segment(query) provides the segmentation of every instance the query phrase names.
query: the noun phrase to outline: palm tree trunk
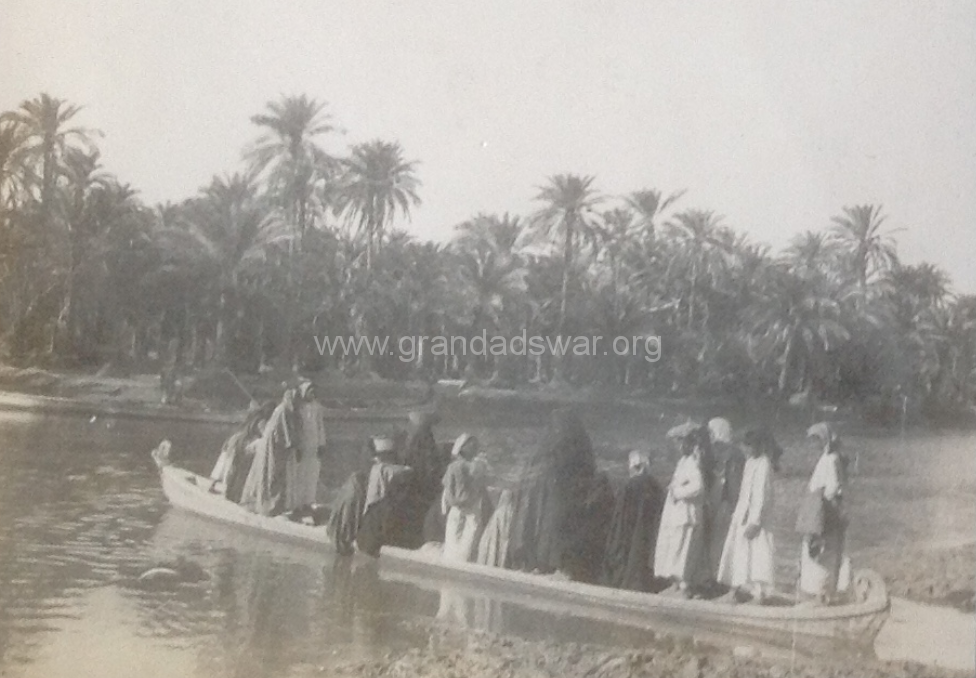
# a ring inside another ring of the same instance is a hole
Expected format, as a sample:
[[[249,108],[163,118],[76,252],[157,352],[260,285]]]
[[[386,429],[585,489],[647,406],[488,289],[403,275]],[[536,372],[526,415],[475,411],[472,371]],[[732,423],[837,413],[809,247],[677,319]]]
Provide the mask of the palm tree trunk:
[[[226,292],[221,292],[217,318],[214,335],[214,345],[213,362],[218,366],[222,367],[226,366],[227,351],[227,325],[228,305]]]
[[[53,198],[53,194],[55,181],[55,160],[54,155],[53,140],[45,138],[44,143],[41,194],[41,217],[42,227],[46,233],[50,223],[51,202]]]
[[[560,308],[557,332],[557,337],[562,337],[565,332],[568,307],[569,282],[573,260],[574,248],[573,238],[574,234],[572,221],[568,219],[565,229],[563,272],[562,279],[560,301]],[[561,354],[554,356],[554,371],[552,381],[556,383],[567,381],[568,356]]]
[[[778,381],[778,388],[780,394],[784,393],[788,384],[789,370],[793,357],[795,336],[791,333],[787,341],[787,345],[784,352],[783,361]]]

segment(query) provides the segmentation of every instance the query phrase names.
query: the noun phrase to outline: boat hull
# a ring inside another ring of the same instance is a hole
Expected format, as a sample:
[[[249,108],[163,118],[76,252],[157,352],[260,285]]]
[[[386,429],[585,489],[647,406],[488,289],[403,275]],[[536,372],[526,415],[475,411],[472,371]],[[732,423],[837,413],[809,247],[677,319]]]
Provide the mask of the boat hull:
[[[558,611],[632,625],[658,627],[662,624],[759,638],[766,642],[790,643],[801,637],[821,639],[869,648],[888,615],[890,602],[882,580],[872,571],[860,571],[857,578],[863,589],[862,599],[856,603],[827,607],[791,607],[732,605],[614,589],[470,563],[443,562],[438,552],[384,547],[379,559],[390,566],[383,573],[390,578],[429,588],[449,584],[453,590],[474,596],[486,596],[518,603],[531,598],[533,607],[544,609],[548,604]],[[206,518],[260,534],[268,538],[334,554],[334,547],[324,527],[307,525],[285,519],[259,516],[208,491],[208,479],[168,464],[160,469],[163,491],[172,505]]]

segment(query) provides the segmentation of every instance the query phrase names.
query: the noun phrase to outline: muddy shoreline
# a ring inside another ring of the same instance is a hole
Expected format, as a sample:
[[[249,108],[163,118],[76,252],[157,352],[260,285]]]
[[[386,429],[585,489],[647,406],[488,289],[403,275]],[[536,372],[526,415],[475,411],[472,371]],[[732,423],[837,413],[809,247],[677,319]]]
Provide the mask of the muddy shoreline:
[[[828,408],[822,412],[808,407],[792,407],[774,399],[751,401],[719,396],[645,396],[608,389],[535,387],[512,389],[498,388],[457,380],[431,384],[419,381],[407,382],[354,378],[331,372],[309,375],[319,387],[320,399],[333,416],[398,417],[415,408],[440,408],[447,411],[476,411],[498,416],[532,418],[561,405],[618,412],[622,410],[660,417],[707,417],[719,412],[742,419],[773,419],[783,425],[808,426],[812,417],[840,419],[854,423],[859,429],[883,434],[897,429],[906,422],[882,424],[865,419],[855,407]],[[102,407],[109,414],[219,423],[237,421],[254,401],[279,398],[284,383],[295,381],[295,374],[279,371],[256,375],[233,375],[227,371],[203,372],[186,376],[182,399],[178,404],[162,404],[158,374],[115,374],[111,370],[89,371],[51,371],[32,367],[22,368],[0,364],[0,392],[33,397],[61,399],[75,409]],[[976,430],[976,417],[946,423],[907,422],[907,430]]]
[[[890,595],[930,604],[951,607],[966,612],[976,612],[976,542],[969,544],[937,548],[920,548],[897,551],[890,549],[866,559],[865,564],[875,570],[885,579]]]
[[[405,678],[409,676],[427,676],[433,678],[488,676],[500,678],[627,678],[672,676],[678,678],[880,678],[944,678],[967,675],[961,672],[926,666],[912,662],[882,662],[872,659],[816,660],[800,657],[769,657],[756,654],[751,648],[719,649],[680,639],[656,638],[643,650],[572,643],[531,641],[485,633],[460,631],[437,626],[431,628],[428,644],[424,647],[392,652],[381,660],[340,663],[334,666],[307,666],[302,675],[335,678]]]

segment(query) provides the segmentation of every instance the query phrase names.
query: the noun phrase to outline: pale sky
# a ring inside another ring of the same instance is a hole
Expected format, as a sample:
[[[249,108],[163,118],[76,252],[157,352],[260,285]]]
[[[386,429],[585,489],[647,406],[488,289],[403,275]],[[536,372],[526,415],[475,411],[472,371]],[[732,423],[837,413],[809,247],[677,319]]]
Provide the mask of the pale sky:
[[[105,167],[136,187],[147,204],[190,197],[214,175],[241,169],[241,149],[258,134],[248,118],[280,95],[304,93],[326,103],[347,134],[323,142],[334,153],[371,138],[398,140],[419,166],[423,204],[403,226],[422,238],[445,239],[454,225],[482,211],[528,214],[538,186],[555,173],[594,174],[601,191],[614,196],[642,188],[689,189],[679,206],[715,210],[728,224],[778,248],[799,231],[823,228],[844,205],[882,203],[905,261],[931,260],[948,270],[959,292],[976,292],[976,110],[976,2],[929,1],[658,2],[651,0],[398,0],[227,0],[146,2],[133,0],[0,0],[0,110],[10,109],[43,91],[84,106],[80,122],[106,132],[100,144]]]

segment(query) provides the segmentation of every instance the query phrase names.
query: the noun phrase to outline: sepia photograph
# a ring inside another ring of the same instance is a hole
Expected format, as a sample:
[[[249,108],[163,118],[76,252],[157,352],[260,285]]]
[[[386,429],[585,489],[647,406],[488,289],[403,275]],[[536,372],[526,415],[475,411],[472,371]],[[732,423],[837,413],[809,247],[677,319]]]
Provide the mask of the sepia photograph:
[[[287,1],[3,0],[0,23],[0,678],[959,678],[976,675],[976,7],[971,0],[776,0]]]

